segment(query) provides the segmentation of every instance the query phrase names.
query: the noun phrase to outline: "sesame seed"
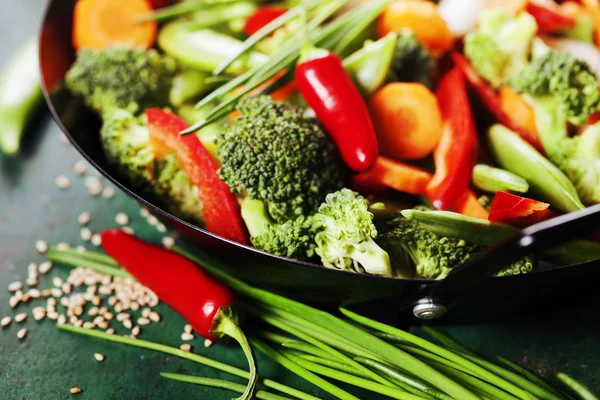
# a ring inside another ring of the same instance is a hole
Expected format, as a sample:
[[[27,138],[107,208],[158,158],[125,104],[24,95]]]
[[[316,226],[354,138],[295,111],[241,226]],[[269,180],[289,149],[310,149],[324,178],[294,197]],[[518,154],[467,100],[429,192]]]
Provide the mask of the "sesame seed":
[[[55,179],[55,183],[58,188],[62,190],[64,190],[68,189],[71,185],[70,179],[66,176],[64,175],[60,175]]]
[[[94,358],[99,362],[105,361],[103,360],[105,359],[104,355],[103,355],[99,353],[94,353]]]
[[[96,316],[93,321],[93,323],[97,325],[103,322],[104,322],[104,318],[101,316]]]
[[[83,323],[83,328],[87,329],[91,329],[95,328],[96,325],[92,322],[87,321]]]
[[[78,387],[75,386],[71,388],[70,391],[71,394],[78,394],[82,392],[82,391],[83,390]]]
[[[157,218],[155,216],[151,215],[147,218],[147,221],[149,224],[154,226],[158,224],[159,222]]]
[[[98,309],[97,307],[92,307],[88,312],[88,314],[89,316],[93,316],[94,317],[98,315]]]
[[[106,333],[109,334],[114,334],[115,332],[116,331],[112,328],[110,328],[106,330]]]
[[[72,324],[76,327],[82,327],[83,323],[83,320],[78,319]]]
[[[141,317],[143,318],[138,318],[137,323],[140,325],[147,325],[151,323],[150,319]]]
[[[38,281],[37,277],[33,276],[32,277],[28,277],[25,282],[28,286],[33,287],[38,285]]]
[[[170,248],[174,246],[175,242],[175,241],[172,237],[166,236],[161,239],[162,244],[167,248]]]
[[[11,308],[15,308],[19,303],[21,301],[20,297],[15,296],[11,296],[9,299],[9,304]]]
[[[180,345],[180,349],[184,351],[189,352],[191,351],[191,345],[189,343],[185,343],[185,344]]]
[[[46,254],[48,250],[48,243],[42,240],[38,240],[35,244],[36,250],[41,254]]]
[[[132,311],[138,311],[140,307],[140,304],[136,302],[135,302],[131,304],[131,307],[130,307]]]
[[[38,270],[40,274],[44,274],[48,273],[51,269],[53,265],[52,262],[48,261],[42,262],[39,266]]]
[[[19,313],[21,314],[17,314],[14,318],[15,322],[19,323],[23,321],[27,318],[28,315],[25,313]]]
[[[33,273],[37,272],[37,267],[35,263],[30,263],[29,265],[28,263],[27,269],[29,273]]]
[[[28,332],[28,331],[25,327],[17,332],[17,338],[21,340],[22,339],[24,339]]]
[[[121,228],[122,231],[130,235],[135,235],[135,230],[132,228],[128,226],[125,226]]]
[[[41,291],[41,295],[44,297],[49,297],[53,294],[52,293],[51,289],[44,289]]]
[[[157,231],[162,233],[166,232],[166,226],[164,224],[160,223],[156,226]]]
[[[150,319],[151,320],[155,322],[160,322],[161,318],[159,314],[158,313],[153,311],[153,313],[152,311],[149,317]]]
[[[1,327],[5,327],[9,325],[12,321],[11,317],[7,316],[3,318],[0,321],[0,325]]]
[[[112,296],[111,295],[108,299],[108,304],[113,307],[116,305],[117,301],[118,301],[116,297]]]
[[[212,346],[213,342],[211,340],[207,339],[205,339],[204,344],[205,348],[210,348],[208,347]]]
[[[27,293],[22,296],[21,301],[27,303],[32,299],[31,295],[30,295]]]
[[[9,292],[15,292],[22,289],[23,287],[23,286],[22,282],[18,281],[14,281],[8,285],[8,288]]]
[[[91,242],[94,246],[98,247],[102,244],[102,240],[100,234],[94,234],[91,238]]]
[[[140,334],[141,330],[142,329],[138,326],[134,326],[136,327],[133,327],[132,332],[133,335],[138,336]]]
[[[151,309],[146,307],[146,308],[143,309],[141,313],[142,317],[147,318],[149,317],[152,311]]]
[[[186,324],[184,327],[184,332],[190,334],[191,334],[193,329],[191,325],[190,324]]]
[[[98,296],[94,296],[91,301],[94,306],[99,306],[101,304],[102,300],[102,298]]]
[[[27,293],[33,298],[36,299],[41,297],[41,293],[39,289],[32,288],[34,289],[30,289]]]
[[[91,220],[91,215],[87,212],[82,212],[78,217],[78,223],[81,225],[87,225]]]
[[[83,241],[89,241],[93,235],[91,230],[89,228],[85,227],[80,230],[80,236]]]
[[[121,212],[122,213],[118,213],[115,218],[116,223],[122,226],[124,226],[128,224],[129,222],[129,218],[126,214]]]
[[[64,283],[61,287],[62,291],[67,295],[71,293],[72,289],[72,285],[69,283]]]
[[[56,320],[60,317],[59,316],[58,312],[54,311],[50,311],[47,313],[47,317],[52,320]]]
[[[109,321],[113,319],[114,317],[114,315],[113,314],[109,312],[107,312],[103,313],[103,315],[104,319]]]
[[[56,306],[57,302],[58,301],[54,298],[48,298],[47,301],[47,305]]]
[[[65,325],[67,321],[67,320],[65,316],[65,315],[60,314],[62,315],[59,315],[57,322],[60,325]]]
[[[102,186],[98,181],[97,185],[94,185],[88,186],[88,194],[92,197],[96,197],[101,194],[102,190]]]
[[[51,291],[52,297],[59,298],[63,296],[63,294],[62,289],[54,287],[56,288],[52,288]]]
[[[145,208],[141,208],[140,211],[140,216],[142,216],[144,218],[148,218],[150,215],[149,211]]]
[[[80,160],[76,162],[73,167],[74,172],[78,175],[84,175],[88,168],[89,167],[88,163],[84,160]]]
[[[126,313],[118,313],[116,317],[117,321],[123,321],[131,318],[130,314]]]
[[[194,336],[192,334],[184,332],[183,334],[182,332],[181,339],[184,341],[190,341],[194,339]]]
[[[108,200],[114,198],[114,197],[116,193],[114,188],[110,186],[108,186],[104,188],[102,192],[102,196],[103,198]]]
[[[97,324],[97,326],[101,329],[106,329],[111,325],[106,321],[102,321]]]
[[[57,250],[67,250],[71,248],[71,247],[68,243],[62,242],[61,242],[56,245]]]
[[[34,320],[39,321],[45,318],[46,316],[45,310],[44,312],[33,313],[33,316]]]
[[[63,285],[64,282],[63,281],[60,277],[55,277],[52,279],[52,283],[54,287],[59,288]]]

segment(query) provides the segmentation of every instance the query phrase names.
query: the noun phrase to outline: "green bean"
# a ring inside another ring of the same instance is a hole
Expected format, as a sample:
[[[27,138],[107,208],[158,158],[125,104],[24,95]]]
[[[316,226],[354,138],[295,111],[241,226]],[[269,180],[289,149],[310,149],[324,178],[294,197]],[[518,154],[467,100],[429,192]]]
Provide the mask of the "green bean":
[[[422,399],[422,397],[414,395],[399,389],[385,386],[367,379],[362,378],[339,371],[299,358],[288,352],[283,354],[284,356],[309,371],[346,383],[380,394],[388,396],[396,399],[405,400],[417,400]]]
[[[493,193],[500,191],[512,193],[526,193],[529,189],[529,185],[526,180],[521,177],[506,170],[497,168],[482,164],[479,164],[474,167],[472,181],[476,187],[486,192]]]
[[[240,393],[245,392],[245,386],[225,380],[216,379],[200,377],[195,376],[161,372],[160,376],[167,379],[173,380],[205,386],[217,387]],[[281,396],[262,390],[257,390],[254,394],[257,399],[268,400],[289,400],[289,398]]]
[[[584,400],[598,400],[598,398],[587,388],[583,385],[567,375],[563,373],[560,373],[556,375],[562,382],[570,388],[576,393]]]
[[[359,400],[358,398],[338,387],[330,383],[304,368],[272,348],[265,343],[257,339],[251,339],[252,345],[267,356],[280,364],[287,369],[318,387],[335,396],[343,400]]]
[[[213,368],[220,370],[245,379],[249,379],[250,373],[246,371],[212,359],[181,350],[181,349],[140,339],[133,339],[128,337],[106,333],[101,331],[90,329],[76,327],[69,325],[57,325],[58,328],[70,332],[89,336],[109,341],[147,349],[169,354],[201,364]],[[258,379],[263,385],[299,399],[306,400],[319,400],[318,398],[268,379]]]
[[[529,183],[531,192],[560,210],[570,212],[585,208],[580,200],[575,187],[565,174],[518,135],[502,125],[495,125],[490,128],[488,135],[491,153],[501,167],[524,178]]]

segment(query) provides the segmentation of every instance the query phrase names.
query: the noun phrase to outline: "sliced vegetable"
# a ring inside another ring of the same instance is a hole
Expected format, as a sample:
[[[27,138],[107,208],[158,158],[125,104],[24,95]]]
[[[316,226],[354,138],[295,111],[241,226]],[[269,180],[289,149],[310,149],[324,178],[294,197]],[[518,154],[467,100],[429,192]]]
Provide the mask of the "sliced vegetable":
[[[76,49],[88,48],[102,50],[112,45],[119,44],[133,45],[137,47],[150,48],[155,42],[157,30],[157,23],[153,21],[135,24],[135,17],[142,14],[146,14],[152,11],[150,3],[146,0],[78,0],[74,8],[73,27],[73,44]]]
[[[529,141],[534,141],[539,144],[534,110],[521,94],[518,93],[509,86],[503,85],[498,92],[500,100],[500,106],[502,111],[508,116],[510,116],[511,123],[521,132],[527,133],[527,136],[521,135],[525,139]]]
[[[158,37],[158,43],[161,49],[178,60],[183,65],[203,71],[211,72],[224,61],[238,52],[242,46],[242,42],[234,38],[210,29],[199,29],[194,21],[182,20],[177,20],[164,26],[161,30]],[[236,74],[242,73],[267,61],[267,56],[257,52],[251,52],[247,56],[232,63],[224,72]]]
[[[557,376],[560,380],[572,390],[576,393],[584,400],[599,400],[590,390],[580,383],[574,379],[563,373],[558,373]]]
[[[349,74],[360,91],[367,98],[383,85],[387,78],[393,61],[397,37],[395,34],[391,33],[374,42],[369,42],[363,47],[345,59],[343,62],[344,67]]]
[[[474,88],[483,104],[488,111],[493,116],[495,120],[521,135],[528,142],[539,151],[542,147],[535,129],[532,129],[531,120],[531,114],[527,113],[528,108],[522,103],[522,98],[516,99],[515,97],[507,98],[505,103],[495,90],[485,82],[483,78],[479,76],[466,58],[459,53],[453,52],[452,58],[457,67],[461,69],[472,87]],[[510,92],[504,92],[505,97],[510,97]],[[511,113],[517,111],[514,121]],[[521,116],[521,113],[526,113],[527,117]],[[502,94],[502,88],[500,93]]]
[[[38,47],[36,38],[32,38],[21,46],[9,60],[0,73],[0,151],[10,156],[18,153],[24,131],[43,98],[40,83],[40,75],[38,61]]]
[[[353,186],[369,188],[368,192],[376,192],[383,188],[387,187],[399,191],[414,194],[424,194],[427,186],[432,177],[431,174],[414,166],[393,160],[383,156],[380,156],[371,170],[353,177],[352,182]]]
[[[252,35],[262,28],[288,11],[286,7],[278,5],[266,5],[260,7],[251,15],[247,18],[244,25],[243,30],[248,36]]]
[[[487,209],[480,203],[478,198],[471,190],[467,189],[455,202],[452,207],[453,210],[461,214],[474,218],[484,219],[488,219],[489,213]]]
[[[196,135],[180,136],[179,132],[189,127],[184,121],[175,115],[159,109],[147,109],[146,113],[151,140],[156,151],[165,148],[175,151],[184,168],[190,180],[200,190],[200,197],[204,205],[203,211],[207,230],[230,240],[244,244],[249,244],[249,238],[241,214],[237,200],[225,183],[220,180],[217,173],[218,165],[212,156],[204,147]]]
[[[494,193],[502,191],[507,192],[525,193],[529,190],[529,186],[526,180],[517,175],[505,170],[488,166],[489,165],[479,164],[475,166],[473,173],[473,183],[477,188],[487,192]]]
[[[384,154],[397,159],[421,159],[431,153],[438,144],[442,135],[442,118],[436,97],[427,87],[418,83],[393,82],[386,85],[375,93],[369,100],[369,107],[376,130],[377,138]]]
[[[469,102],[467,91],[465,76],[459,68],[456,67],[442,78],[437,93],[444,124],[442,137],[439,144],[434,153],[434,158],[436,169],[434,176],[427,188],[427,196],[435,208],[445,210],[453,206],[461,208],[468,215],[473,213],[477,216],[481,215],[481,210],[474,209],[470,204],[469,197],[462,195],[466,192],[472,175],[473,168],[476,162],[478,147],[478,140]],[[463,207],[454,205],[463,196]]]
[[[540,31],[550,33],[556,33],[565,31],[575,26],[577,22],[574,18],[563,12],[558,4],[553,0],[529,0],[525,10],[535,18]]]
[[[295,69],[296,84],[307,103],[313,110],[335,142],[342,157],[348,166],[356,172],[363,172],[372,167],[378,156],[379,150],[374,128],[367,108],[360,93],[343,67],[342,61],[336,54],[322,49],[309,48],[304,51]]]
[[[378,21],[377,30],[380,38],[391,32],[399,32],[407,28],[411,29],[416,35],[419,41],[430,50],[434,52],[444,52],[453,47],[454,39],[445,20],[439,14],[437,5],[432,2],[424,0],[393,0],[380,16]]]
[[[501,125],[494,125],[489,129],[488,136],[491,153],[501,167],[524,178],[529,183],[531,192],[537,197],[541,198],[560,210],[568,212],[579,210],[584,208],[573,184],[566,175],[514,132]]]
[[[440,15],[446,22],[449,29],[455,37],[461,37],[471,30],[476,24],[479,17],[484,8],[485,2],[484,0],[441,0],[438,4],[438,11]]]
[[[208,72],[206,72],[189,69],[177,75],[173,80],[173,82],[169,97],[170,102],[173,106],[178,107],[184,103],[192,100],[211,89],[213,87],[205,80],[210,76]]]
[[[500,191],[494,197],[492,202],[488,219],[494,222],[501,222],[513,225],[520,226],[526,225],[532,220],[525,217],[534,217],[533,219],[545,218],[550,212],[549,208],[550,204]]]

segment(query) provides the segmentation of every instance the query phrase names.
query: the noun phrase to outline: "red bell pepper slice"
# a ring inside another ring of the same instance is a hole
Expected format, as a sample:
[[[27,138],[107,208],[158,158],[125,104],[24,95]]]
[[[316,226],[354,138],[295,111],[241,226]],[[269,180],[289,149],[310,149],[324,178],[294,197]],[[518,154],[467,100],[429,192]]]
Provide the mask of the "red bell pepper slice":
[[[259,8],[251,15],[247,18],[244,25],[243,30],[249,37],[265,26],[288,11],[286,7],[275,5],[267,5]]]
[[[426,195],[437,209],[446,210],[452,207],[457,200],[468,188],[478,151],[478,140],[469,102],[467,91],[465,76],[460,68],[455,67],[443,77],[438,88],[437,95],[444,124],[444,130],[440,142],[434,152],[434,159],[436,170],[432,180],[427,184]]]
[[[539,31],[546,33],[559,33],[575,26],[577,22],[576,20],[562,11],[559,5],[552,0],[530,0],[527,5],[525,10],[534,17],[537,23]]]
[[[512,119],[502,108],[502,104],[499,96],[495,89],[488,84],[475,70],[467,59],[458,52],[454,52],[451,56],[456,66],[460,68],[479,97],[485,107],[495,120],[516,132],[539,151],[542,151],[541,143],[536,132],[532,132],[517,125]]]
[[[550,204],[500,191],[496,193],[491,205],[490,213],[488,219],[489,221],[498,222],[502,222],[521,227],[529,226],[534,223],[542,221],[551,217],[552,212],[549,208]]]
[[[227,185],[219,178],[218,173],[219,165],[195,135],[182,136],[178,133],[190,127],[182,119],[175,115],[159,109],[148,109],[146,112],[149,130],[153,146],[171,149],[175,152],[191,182],[199,189],[200,197],[203,202],[203,210],[207,230],[232,241],[248,245],[249,241],[247,230],[241,216],[239,204]]]

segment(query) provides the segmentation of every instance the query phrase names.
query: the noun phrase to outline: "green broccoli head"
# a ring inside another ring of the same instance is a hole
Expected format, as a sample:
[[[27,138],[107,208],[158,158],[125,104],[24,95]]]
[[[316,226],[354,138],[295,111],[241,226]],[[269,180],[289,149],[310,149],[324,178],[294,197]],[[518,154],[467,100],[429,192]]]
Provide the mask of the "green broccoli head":
[[[495,274],[496,277],[504,276],[526,274],[532,272],[534,268],[534,261],[532,257],[527,257],[514,263],[510,266],[502,270]]]
[[[275,102],[268,95],[244,98],[237,107],[240,115],[230,129],[223,132],[217,137],[218,155],[222,163],[219,173],[222,180],[227,183],[233,192],[246,194],[249,198],[264,201],[271,218],[280,223],[302,215],[307,216],[313,214],[328,193],[342,187],[345,173],[345,168],[334,144],[315,119],[304,115],[301,110],[284,104]]]
[[[575,186],[582,201],[587,204],[595,204],[600,203],[600,124],[596,124],[585,129],[581,135],[570,138],[566,138],[560,142],[549,156],[569,178]]]
[[[182,218],[199,224],[203,224],[202,204],[198,196],[198,190],[190,182],[175,154],[168,154],[159,159],[156,158],[150,143],[149,131],[145,125],[142,117],[136,117],[131,111],[113,108],[104,114],[104,121],[101,131],[101,140],[105,156],[109,164],[118,170],[119,174],[141,193],[154,197],[170,212]]]
[[[420,227],[416,222],[403,218],[398,218],[392,222],[394,229],[378,237],[377,242],[390,254],[394,271],[401,277],[416,277],[428,279],[443,279],[456,267],[470,259],[482,250],[479,246],[469,244],[462,240],[441,237]]]
[[[334,193],[328,194],[325,201],[319,208],[318,212],[314,217],[314,223],[320,231],[316,234],[315,239],[317,246],[315,250],[320,257],[324,266],[344,270],[352,270],[377,275],[391,276],[392,272],[389,256],[374,240],[377,236],[377,231],[373,221],[373,214],[369,211],[366,199],[349,189],[343,189]]]
[[[597,77],[586,62],[575,58],[569,54],[550,51],[542,56],[536,58],[517,75],[511,78],[509,83],[517,92],[527,94],[534,102],[541,101],[547,112],[562,117],[576,125],[582,125],[591,114],[597,110],[600,104],[600,95]],[[544,131],[539,132],[544,136]]]
[[[389,75],[390,80],[394,82],[414,82],[421,83],[431,88],[433,83],[433,78],[436,68],[436,62],[426,49],[419,43],[414,33],[410,30],[404,30],[398,34],[395,50]]]
[[[257,248],[272,254],[288,257],[300,260],[310,260],[315,254],[315,236],[318,229],[315,225],[312,217],[307,217],[301,216],[296,219],[288,221],[282,224],[273,224],[268,226],[263,234],[258,236],[252,237],[252,243]]]
[[[164,107],[169,105],[169,95],[176,69],[175,61],[170,58],[162,56],[154,50],[137,49],[125,47],[114,47],[104,50],[83,49],[78,52],[76,61],[67,74],[65,80],[66,87],[75,94],[83,96],[86,104],[101,114],[113,108],[120,108],[129,110],[136,113],[151,107]]]
[[[479,23],[479,29],[466,35],[464,50],[465,54],[479,74],[495,87],[499,87],[509,76],[517,74],[527,64],[531,43],[537,31],[537,25],[535,19],[529,14],[524,12],[515,17],[510,16],[501,10],[495,10],[483,13]]]

